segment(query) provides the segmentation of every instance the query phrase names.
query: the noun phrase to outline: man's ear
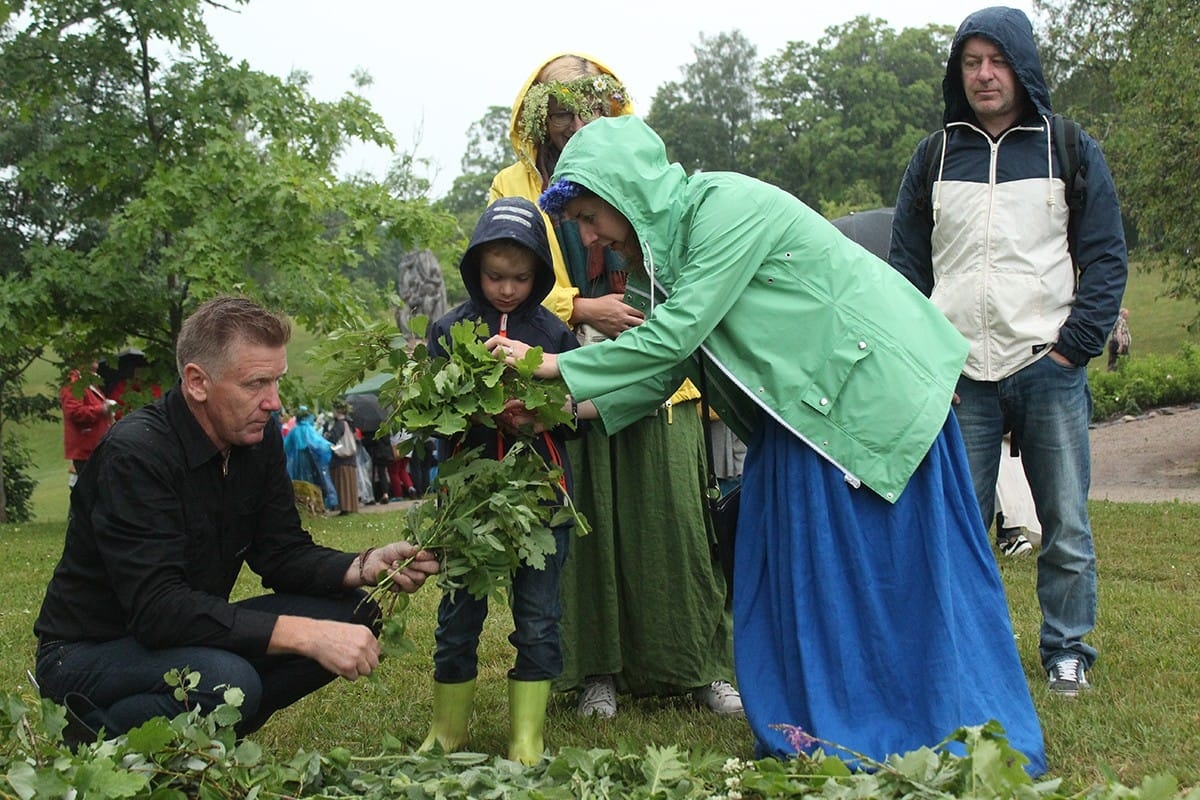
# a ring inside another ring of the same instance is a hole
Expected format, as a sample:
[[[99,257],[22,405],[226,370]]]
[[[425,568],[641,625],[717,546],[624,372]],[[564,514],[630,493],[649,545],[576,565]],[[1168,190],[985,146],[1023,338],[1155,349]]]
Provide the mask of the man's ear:
[[[184,368],[181,385],[186,397],[195,402],[203,402],[207,399],[208,383],[208,377],[204,370],[196,364],[188,362]]]

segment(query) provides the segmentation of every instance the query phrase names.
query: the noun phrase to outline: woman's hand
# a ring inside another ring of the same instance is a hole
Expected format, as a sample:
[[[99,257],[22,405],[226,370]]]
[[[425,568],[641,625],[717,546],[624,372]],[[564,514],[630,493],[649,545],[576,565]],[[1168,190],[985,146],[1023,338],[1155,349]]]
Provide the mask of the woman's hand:
[[[524,358],[532,348],[525,343],[500,335],[496,335],[486,340],[485,345],[494,356],[504,359],[506,364],[511,365]],[[541,362],[534,372],[534,377],[542,379],[550,379],[559,377],[560,373],[557,366],[557,355],[543,353]]]
[[[571,320],[574,325],[587,324],[595,328],[609,338],[615,338],[622,332],[640,324],[645,320],[642,312],[624,302],[622,293],[611,293],[600,297],[590,298],[580,296],[575,298]]]

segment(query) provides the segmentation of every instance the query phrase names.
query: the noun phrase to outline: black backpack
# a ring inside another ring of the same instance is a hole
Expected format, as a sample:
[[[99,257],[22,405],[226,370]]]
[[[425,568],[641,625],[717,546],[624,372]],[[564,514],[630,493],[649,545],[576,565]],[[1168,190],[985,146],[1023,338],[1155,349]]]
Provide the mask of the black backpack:
[[[1081,129],[1078,123],[1059,114],[1051,116],[1051,138],[1060,164],[1066,165],[1064,176],[1069,213],[1068,226],[1068,241],[1070,253],[1078,271],[1078,264],[1075,258],[1076,244],[1077,216],[1083,207],[1086,197],[1086,171],[1081,164],[1080,153],[1082,148]],[[922,169],[924,175],[923,194],[917,201],[917,208],[931,212],[933,186],[944,146],[945,128],[929,133],[922,144],[925,148]]]

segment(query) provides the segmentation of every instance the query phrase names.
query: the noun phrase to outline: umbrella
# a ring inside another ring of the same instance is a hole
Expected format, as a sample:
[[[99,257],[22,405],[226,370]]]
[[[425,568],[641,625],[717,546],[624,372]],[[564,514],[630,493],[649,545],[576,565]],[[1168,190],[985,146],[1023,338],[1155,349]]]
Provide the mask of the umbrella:
[[[101,358],[97,363],[97,373],[103,380],[105,394],[110,393],[116,385],[122,381],[127,381],[134,377],[135,372],[138,368],[150,366],[150,362],[143,351],[133,346],[122,350],[117,354],[117,368],[110,367],[106,358]]]
[[[381,426],[386,417],[376,395],[371,393],[347,393],[346,399],[351,408],[351,417],[355,425],[366,435],[373,435]]]
[[[831,221],[846,236],[862,246],[877,257],[885,261],[888,257],[894,208],[886,207],[852,213]]]

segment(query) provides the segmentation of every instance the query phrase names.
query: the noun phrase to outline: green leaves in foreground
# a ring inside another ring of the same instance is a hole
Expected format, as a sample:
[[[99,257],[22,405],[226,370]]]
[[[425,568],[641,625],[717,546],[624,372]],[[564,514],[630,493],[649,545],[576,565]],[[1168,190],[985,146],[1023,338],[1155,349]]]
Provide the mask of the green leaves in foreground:
[[[1075,796],[1061,793],[1058,781],[1033,782],[1020,767],[1023,757],[1010,747],[997,724],[958,729],[936,748],[924,748],[858,769],[820,750],[791,759],[746,761],[711,753],[692,754],[675,746],[648,745],[636,752],[566,747],[529,768],[503,758],[474,753],[414,753],[396,737],[385,736],[380,753],[363,757],[339,746],[325,754],[301,751],[285,760],[274,760],[250,739],[238,742],[231,726],[239,715],[240,696],[234,693],[209,717],[188,711],[172,720],[157,718],[123,736],[67,750],[60,737],[63,710],[53,703],[7,694],[0,696],[0,774],[4,775],[0,797],[32,798],[77,796],[97,800],[113,798],[349,798],[425,800],[465,798],[694,798],[698,800],[808,797],[893,800],[976,798],[980,800],[1116,800],[1200,800],[1200,790],[1180,791],[1171,776],[1148,778],[1138,787],[1125,787],[1114,781]]]

